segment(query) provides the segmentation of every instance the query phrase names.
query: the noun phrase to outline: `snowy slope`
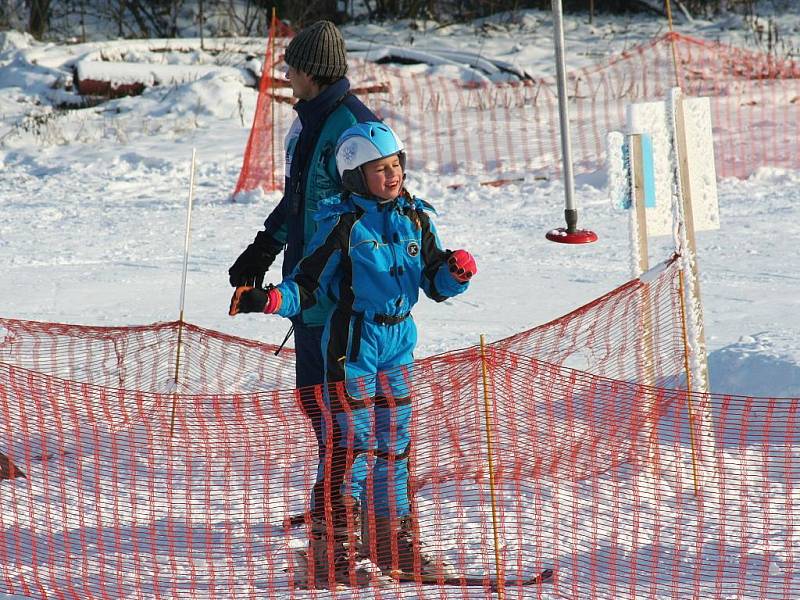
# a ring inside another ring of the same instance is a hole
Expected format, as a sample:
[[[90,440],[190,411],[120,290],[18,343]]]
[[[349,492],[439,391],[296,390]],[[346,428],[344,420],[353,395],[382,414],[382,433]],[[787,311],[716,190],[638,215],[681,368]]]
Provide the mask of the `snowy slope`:
[[[191,147],[198,148],[198,174],[186,308],[186,319],[219,330],[264,340],[281,340],[287,322],[255,316],[227,317],[227,267],[251,238],[279,197],[253,195],[248,202],[230,203],[227,198],[235,185],[255,103],[256,91],[223,72],[174,87],[153,88],[140,97],[120,99],[89,109],[50,114],[36,107],[54,94],[63,64],[94,51],[92,46],[39,45],[18,34],[1,34],[0,110],[3,114],[0,237],[0,260],[6,277],[0,296],[0,313],[7,317],[92,324],[130,324],[176,319]],[[562,223],[563,188],[559,182],[532,181],[493,189],[472,184],[453,191],[446,186],[462,180],[409,174],[410,188],[436,205],[443,239],[449,247],[466,246],[476,252],[481,272],[468,295],[440,306],[424,302],[415,311],[421,326],[420,356],[471,344],[483,333],[493,340],[565,313],[628,279],[626,216],[608,206],[604,173],[578,174],[577,186],[582,224],[600,233],[600,243],[582,247],[564,247],[545,242],[543,232]],[[798,361],[797,260],[797,218],[795,202],[800,174],[766,169],[746,181],[719,182],[722,229],[698,235],[709,345],[712,352],[735,344],[711,362],[720,374],[727,370],[723,363],[754,352],[737,341],[766,334],[771,340],[769,355],[790,366]],[[427,33],[404,24],[352,26],[347,35],[374,40],[389,36],[400,42],[413,33],[415,47],[437,44],[508,57],[532,72],[552,74],[548,13],[529,11],[514,25],[484,24],[477,38],[472,25],[452,26]],[[590,26],[582,19],[567,19],[568,66],[573,67],[656,34],[663,25],[650,19],[605,19]],[[733,18],[721,24],[696,22],[689,33],[747,43],[747,30]],[[756,386],[764,394],[789,394],[795,377],[787,373]],[[716,391],[749,391],[740,374],[726,389],[725,377],[713,375]],[[798,27],[800,17],[790,14],[780,23],[786,32]],[[667,256],[670,240],[662,239],[652,258]],[[142,42],[134,42],[127,53],[141,52]],[[33,108],[44,116],[23,119]],[[117,52],[125,54],[123,42],[117,42]]]

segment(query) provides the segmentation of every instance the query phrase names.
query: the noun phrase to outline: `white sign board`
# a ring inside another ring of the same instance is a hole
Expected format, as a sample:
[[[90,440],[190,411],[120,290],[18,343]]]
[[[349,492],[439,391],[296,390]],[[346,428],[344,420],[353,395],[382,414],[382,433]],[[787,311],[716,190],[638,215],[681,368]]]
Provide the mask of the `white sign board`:
[[[684,116],[687,144],[687,157],[689,169],[689,183],[693,207],[692,211],[695,231],[720,229],[720,224],[711,117],[710,102],[709,98],[688,98],[683,101]]]
[[[670,107],[667,101],[631,104],[627,106],[627,133],[647,133],[651,136],[653,151],[653,165],[655,176],[655,206],[646,209],[647,231],[649,236],[672,235],[672,198],[677,170],[674,163],[675,157],[672,146],[674,116],[670,114]],[[685,98],[683,102],[685,130],[688,143],[689,188],[691,192],[694,227],[696,231],[719,229],[719,216],[711,123],[710,102],[708,98]]]

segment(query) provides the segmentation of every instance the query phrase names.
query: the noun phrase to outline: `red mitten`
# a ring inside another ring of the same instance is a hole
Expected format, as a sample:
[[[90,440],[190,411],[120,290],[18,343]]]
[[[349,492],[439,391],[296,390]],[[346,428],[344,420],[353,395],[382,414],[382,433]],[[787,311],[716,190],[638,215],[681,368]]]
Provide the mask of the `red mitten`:
[[[459,249],[452,252],[448,260],[448,264],[451,275],[458,281],[463,283],[469,281],[477,272],[477,266],[474,258],[467,250]]]
[[[271,314],[277,313],[280,308],[282,301],[282,295],[278,288],[270,286],[267,290],[267,301],[263,311],[264,313]]]

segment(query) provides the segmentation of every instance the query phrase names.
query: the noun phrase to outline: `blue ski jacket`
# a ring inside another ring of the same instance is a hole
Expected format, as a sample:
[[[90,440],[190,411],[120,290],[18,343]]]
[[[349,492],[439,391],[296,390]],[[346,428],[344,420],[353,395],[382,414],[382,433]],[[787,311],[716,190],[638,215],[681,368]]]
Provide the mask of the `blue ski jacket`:
[[[282,273],[284,277],[291,273],[306,253],[308,245],[316,229],[316,214],[319,201],[341,191],[341,181],[336,167],[335,150],[338,139],[342,132],[356,123],[379,119],[360,100],[350,93],[350,82],[345,77],[329,86],[316,97],[308,101],[300,100],[293,106],[298,116],[291,127],[285,143],[286,157],[286,174],[283,198],[264,222],[266,233],[279,245],[285,245]],[[324,297],[319,302],[297,317],[304,325],[317,326],[324,324],[332,304]]]
[[[393,201],[381,202],[354,194],[344,193],[320,202],[317,216],[319,227],[309,246],[306,257],[298,264],[293,273],[277,286],[283,297],[278,314],[289,318],[314,304],[317,297],[327,296],[337,303],[341,310],[363,314],[366,319],[407,316],[418,300],[420,287],[434,301],[442,301],[465,291],[469,284],[459,282],[451,276],[447,262],[450,252],[442,249],[435,227],[428,214],[434,211],[429,204],[404,192]]]

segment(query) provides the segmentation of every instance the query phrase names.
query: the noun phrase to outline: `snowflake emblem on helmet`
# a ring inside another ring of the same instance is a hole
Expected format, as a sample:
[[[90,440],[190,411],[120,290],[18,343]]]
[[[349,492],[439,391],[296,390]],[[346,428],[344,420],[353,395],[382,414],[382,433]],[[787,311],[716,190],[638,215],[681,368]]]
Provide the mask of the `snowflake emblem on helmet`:
[[[343,157],[346,162],[351,163],[355,158],[358,151],[358,146],[356,141],[345,146],[343,150]]]

